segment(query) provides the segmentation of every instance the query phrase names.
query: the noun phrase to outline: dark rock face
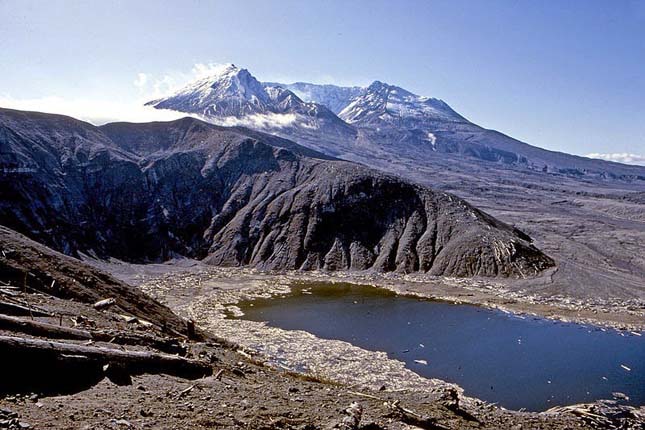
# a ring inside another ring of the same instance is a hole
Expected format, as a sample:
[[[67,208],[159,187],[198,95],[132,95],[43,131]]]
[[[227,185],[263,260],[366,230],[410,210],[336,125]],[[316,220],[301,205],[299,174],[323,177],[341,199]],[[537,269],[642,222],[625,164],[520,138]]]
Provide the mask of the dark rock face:
[[[352,163],[332,159],[283,139],[242,129],[223,128],[189,118],[167,123],[135,124],[116,123],[98,127],[61,116],[0,110],[0,222],[69,255],[83,252],[141,262],[162,260],[178,255],[199,258],[216,265],[248,265],[265,269],[345,269],[413,272],[422,271],[437,275],[470,276],[530,276],[554,264],[552,260],[534,247],[527,236],[481,212],[452,195],[436,192]]]
[[[221,265],[236,265],[242,263],[268,269],[292,268],[337,270],[350,268],[360,270],[372,268],[381,271],[428,271],[432,274],[448,274],[460,276],[485,275],[519,275],[525,270],[532,275],[549,265],[541,254],[507,227],[486,216],[450,195],[436,194],[390,177],[344,163],[331,166],[324,164],[306,168],[277,193],[245,186],[234,192],[241,200],[232,200],[236,206],[242,206],[221,229],[218,224],[206,261]],[[307,178],[298,182],[297,177]]]

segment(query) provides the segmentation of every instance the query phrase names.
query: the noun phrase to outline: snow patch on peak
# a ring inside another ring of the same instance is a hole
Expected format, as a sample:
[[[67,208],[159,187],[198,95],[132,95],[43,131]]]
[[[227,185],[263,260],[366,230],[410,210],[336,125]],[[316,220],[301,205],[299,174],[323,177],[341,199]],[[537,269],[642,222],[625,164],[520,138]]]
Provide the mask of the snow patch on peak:
[[[197,78],[201,79],[205,78],[225,75],[234,74],[242,70],[233,63],[227,63],[223,64],[196,64],[194,67],[194,71],[197,76]]]
[[[290,84],[270,83],[265,83],[265,86],[281,87],[290,91],[305,102],[321,104],[336,114],[343,110],[350,102],[353,98],[364,93],[366,88],[356,86],[348,87],[344,87],[328,84],[313,84],[305,82],[298,82]]]
[[[199,78],[184,87],[175,93],[175,95],[191,93],[208,93],[210,89],[221,95],[241,95],[250,97],[257,89],[262,87],[248,71],[249,70],[239,68],[233,64],[226,64],[224,65],[213,65],[209,66],[202,71],[198,73]]]

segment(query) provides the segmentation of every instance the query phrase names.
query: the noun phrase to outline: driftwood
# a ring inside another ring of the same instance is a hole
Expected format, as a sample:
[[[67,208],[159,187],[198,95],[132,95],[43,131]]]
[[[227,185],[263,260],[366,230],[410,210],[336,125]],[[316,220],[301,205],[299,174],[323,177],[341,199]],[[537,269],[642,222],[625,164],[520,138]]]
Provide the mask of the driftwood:
[[[581,420],[595,428],[609,428],[622,429],[641,428],[645,420],[645,406],[636,407],[625,405],[621,405],[614,401],[606,400],[601,400],[594,403],[559,406],[547,410],[544,414],[560,414],[567,413],[572,414],[580,418]]]
[[[185,349],[176,339],[168,338],[161,338],[145,334],[133,333],[110,330],[105,331],[101,330],[91,331],[67,327],[4,315],[0,315],[0,329],[57,339],[86,340],[101,341],[124,345],[135,345],[151,347],[160,351],[185,355]]]
[[[374,400],[380,401],[381,402],[385,402],[385,400],[379,397],[372,395],[364,393],[353,391],[348,391],[349,394],[351,394],[367,398]]]
[[[0,301],[0,313],[9,315],[30,316],[53,316],[47,312],[34,307],[29,306],[29,307],[14,303],[2,301]]]
[[[94,303],[93,307],[98,310],[106,309],[116,304],[116,299],[112,298],[108,298],[95,302],[97,303]]]
[[[0,355],[17,353],[29,355],[34,358],[39,355],[43,355],[45,359],[52,358],[63,362],[71,356],[76,358],[83,357],[90,361],[116,368],[128,374],[155,373],[164,373],[187,378],[198,378],[212,374],[212,366],[207,362],[183,358],[178,356],[140,351],[132,351],[59,342],[6,336],[0,336]]]

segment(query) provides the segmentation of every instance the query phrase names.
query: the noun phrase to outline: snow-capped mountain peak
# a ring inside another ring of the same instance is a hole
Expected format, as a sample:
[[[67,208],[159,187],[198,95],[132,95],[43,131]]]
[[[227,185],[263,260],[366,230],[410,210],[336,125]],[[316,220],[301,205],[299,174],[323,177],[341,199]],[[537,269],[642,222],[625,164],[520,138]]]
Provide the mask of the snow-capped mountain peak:
[[[148,103],[157,108],[196,114],[213,123],[226,126],[243,126],[268,132],[306,144],[315,149],[335,156],[347,152],[347,145],[362,144],[372,131],[382,132],[386,130],[396,133],[412,130],[421,136],[417,139],[424,148],[430,142],[433,150],[437,150],[441,142],[425,137],[433,133],[439,124],[466,122],[463,118],[441,100],[416,95],[402,88],[379,81],[375,81],[367,87],[346,87],[305,83],[287,84],[260,82],[246,69],[229,64],[216,68],[212,73],[189,84],[170,97]]]
[[[432,120],[451,121],[463,121],[464,119],[440,99],[419,96],[399,87],[379,81],[375,81],[365,89],[364,93],[356,97],[339,113],[339,117],[349,123],[361,123],[367,125],[378,125],[375,123],[391,123],[403,121],[428,121]]]
[[[210,74],[189,84],[174,94],[164,99],[148,103],[160,109],[168,109],[201,114],[208,116],[229,116],[240,117],[248,114],[261,113],[265,112],[270,104],[271,100],[263,85],[244,68],[240,68],[232,64],[227,64],[217,68]]]
[[[354,130],[323,105],[303,101],[293,92],[279,84],[262,84],[247,70],[231,64],[219,67],[211,74],[189,84],[169,97],[147,103],[155,108],[172,110],[200,115],[204,119],[216,124],[228,126],[244,126],[274,133],[280,135],[285,129],[309,135],[322,128],[333,134],[352,134]]]
[[[211,90],[220,97],[238,97],[243,99],[250,100],[254,97],[261,99],[267,98],[263,86],[256,78],[251,75],[247,69],[239,68],[232,64],[223,67],[219,72],[204,79],[210,86]]]
[[[215,68],[213,72],[207,76],[193,82],[180,90],[176,94],[194,93],[199,92],[209,96],[226,97],[237,97],[245,99],[250,99],[254,96],[264,97],[263,86],[249,73],[247,69],[237,67],[233,64],[228,64]]]
[[[346,122],[359,126],[378,127],[390,124],[401,125],[401,121],[405,120],[406,124],[414,128],[416,123],[431,121],[456,121],[460,122],[465,120],[440,99],[419,96],[403,88],[376,80],[366,87],[344,87],[332,85],[322,85],[299,82],[288,84],[267,83],[263,85],[281,87],[289,90],[306,102],[312,102],[324,105]]]
[[[320,85],[298,82],[293,84],[261,83],[246,69],[238,67],[233,64],[226,64],[216,68],[207,76],[193,82],[169,97],[147,103],[161,109],[168,109],[199,114],[214,121],[224,118],[229,122],[231,118],[243,118],[250,115],[283,114],[296,114],[310,117],[323,116],[329,119],[334,116],[335,122],[367,127],[393,125],[399,126],[404,122],[411,128],[421,128],[429,121],[464,121],[464,119],[440,99],[419,96],[399,87],[379,81],[375,81],[367,87],[343,87],[332,85]]]

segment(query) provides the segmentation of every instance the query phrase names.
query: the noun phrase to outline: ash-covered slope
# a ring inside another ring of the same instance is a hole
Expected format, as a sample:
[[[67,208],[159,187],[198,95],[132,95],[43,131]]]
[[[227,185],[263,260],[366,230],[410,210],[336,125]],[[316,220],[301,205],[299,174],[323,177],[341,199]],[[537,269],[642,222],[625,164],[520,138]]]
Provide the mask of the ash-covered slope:
[[[189,118],[165,123],[140,124],[112,123],[100,128],[64,117],[2,109],[0,113],[0,218],[5,225],[69,254],[83,252],[135,261],[160,261],[180,254],[220,265],[247,265],[267,269],[373,269],[383,271],[424,271],[438,275],[473,276],[531,276],[554,263],[533,246],[527,236],[481,212],[454,196],[429,190],[355,164],[331,159],[283,139],[238,129],[227,129]]]
[[[26,282],[30,292],[35,291],[45,293],[48,298],[55,297],[92,305],[99,300],[107,298],[114,298],[118,307],[130,314],[151,322],[159,328],[165,327],[182,334],[186,331],[186,322],[176,315],[168,308],[145,294],[139,289],[126,284],[105,273],[78,260],[61,254],[33,241],[18,233],[0,225],[0,279],[5,285],[22,286]]]

